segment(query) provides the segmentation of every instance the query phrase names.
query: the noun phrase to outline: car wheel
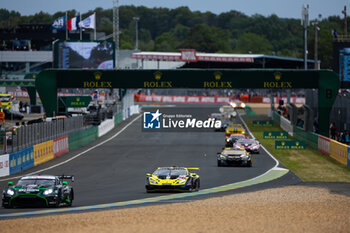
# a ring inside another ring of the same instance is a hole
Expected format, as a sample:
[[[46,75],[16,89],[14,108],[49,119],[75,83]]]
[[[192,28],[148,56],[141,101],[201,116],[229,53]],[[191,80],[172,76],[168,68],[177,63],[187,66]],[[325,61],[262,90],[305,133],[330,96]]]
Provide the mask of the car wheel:
[[[220,167],[222,166],[222,164],[220,160],[217,161],[217,166]]]
[[[3,207],[7,209],[13,208],[13,206],[9,204],[3,204]]]
[[[67,202],[67,206],[71,207],[72,205],[72,204],[74,197],[73,190],[69,195],[69,202]]]
[[[247,167],[252,167],[252,161],[251,160],[247,163]]]
[[[199,191],[200,186],[200,182],[199,178],[196,182],[196,191]]]

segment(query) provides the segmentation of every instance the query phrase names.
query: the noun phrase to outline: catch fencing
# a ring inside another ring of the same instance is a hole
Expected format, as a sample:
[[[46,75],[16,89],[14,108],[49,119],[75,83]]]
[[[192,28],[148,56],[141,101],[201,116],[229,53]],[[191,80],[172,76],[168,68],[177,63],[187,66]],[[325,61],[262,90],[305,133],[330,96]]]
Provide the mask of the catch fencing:
[[[0,154],[13,153],[46,141],[61,138],[79,131],[91,128],[100,125],[100,123],[106,119],[113,119],[113,116],[123,111],[121,104],[118,103],[107,108],[89,114],[65,118],[52,118],[50,121],[41,119],[29,121],[27,125],[21,125],[14,127],[10,130],[2,131],[0,137]],[[36,123],[29,123],[31,122],[38,122]]]

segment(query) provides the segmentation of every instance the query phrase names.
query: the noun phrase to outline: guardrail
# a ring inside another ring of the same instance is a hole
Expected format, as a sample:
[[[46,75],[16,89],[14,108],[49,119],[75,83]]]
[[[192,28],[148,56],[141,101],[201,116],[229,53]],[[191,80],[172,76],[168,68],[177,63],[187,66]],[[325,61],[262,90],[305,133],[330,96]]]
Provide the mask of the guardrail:
[[[283,117],[276,112],[273,112],[273,118],[274,122],[293,137],[299,140],[305,141],[306,145],[316,150],[317,150],[323,154],[328,156],[340,163],[349,167],[350,167],[350,146],[346,145],[334,140],[315,133],[306,131],[299,127],[290,124],[289,120]]]

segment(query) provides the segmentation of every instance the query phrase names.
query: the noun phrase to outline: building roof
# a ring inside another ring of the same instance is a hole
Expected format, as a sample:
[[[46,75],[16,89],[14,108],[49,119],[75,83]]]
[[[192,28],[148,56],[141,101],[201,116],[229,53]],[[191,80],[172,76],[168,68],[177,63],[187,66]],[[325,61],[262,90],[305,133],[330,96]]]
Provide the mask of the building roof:
[[[205,53],[199,53],[194,52],[195,59],[189,60],[193,62],[197,61],[214,62],[244,62],[253,63],[254,61],[254,56],[256,55],[248,54],[227,54]],[[148,60],[171,61],[189,61],[185,59],[182,52],[175,53],[177,52],[138,52],[136,53],[132,53],[131,57],[135,59]]]
[[[180,52],[138,52],[132,53],[131,57],[135,59],[146,60],[172,61],[185,61],[196,62],[228,62],[233,63],[231,62],[238,63],[254,63],[254,59],[265,59],[263,58],[269,59],[290,61],[303,62],[303,59],[286,57],[275,56],[260,54],[232,54],[210,53],[205,53],[197,52],[194,50],[184,50]],[[192,53],[193,59],[188,60],[184,59],[183,51],[189,51]],[[314,63],[314,60],[308,59],[308,63]]]

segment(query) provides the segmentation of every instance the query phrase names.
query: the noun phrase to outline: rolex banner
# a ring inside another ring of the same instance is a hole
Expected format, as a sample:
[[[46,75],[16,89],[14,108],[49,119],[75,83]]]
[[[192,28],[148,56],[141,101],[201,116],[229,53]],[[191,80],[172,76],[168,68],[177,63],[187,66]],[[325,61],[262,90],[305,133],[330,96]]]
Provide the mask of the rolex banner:
[[[305,141],[275,141],[275,149],[280,150],[305,150],[306,148],[306,146]]]

